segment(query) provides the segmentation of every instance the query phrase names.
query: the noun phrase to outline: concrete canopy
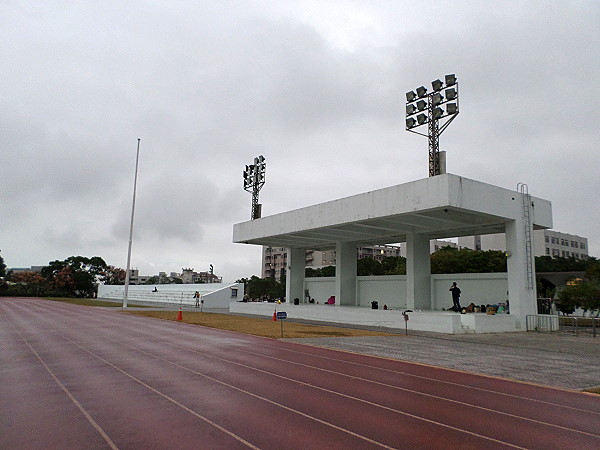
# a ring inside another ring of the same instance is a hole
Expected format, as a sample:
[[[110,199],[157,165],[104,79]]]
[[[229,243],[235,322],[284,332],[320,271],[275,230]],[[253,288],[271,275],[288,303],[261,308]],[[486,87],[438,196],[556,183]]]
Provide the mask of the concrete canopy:
[[[523,214],[522,196],[517,192],[449,174],[438,176],[372,191],[234,225],[233,242],[277,247],[317,249],[335,248],[337,242],[350,242],[359,244],[386,244],[406,242],[408,233],[424,234],[428,239],[436,239],[483,234],[503,233],[507,222],[515,219]],[[532,224],[534,229],[552,227],[551,202],[532,197],[533,211]]]
[[[305,250],[336,248],[336,300],[340,305],[355,306],[359,304],[356,288],[356,247],[362,244],[387,244],[407,242],[407,306],[411,309],[429,309],[431,304],[431,280],[429,240],[481,234],[506,233],[508,280],[508,295],[511,313],[515,319],[515,329],[524,329],[527,315],[535,314],[536,293],[534,260],[531,241],[533,229],[552,228],[551,203],[546,200],[451,174],[445,174],[373,191],[234,225],[233,242],[288,248],[288,259],[286,285],[286,299],[303,298],[304,286]]]

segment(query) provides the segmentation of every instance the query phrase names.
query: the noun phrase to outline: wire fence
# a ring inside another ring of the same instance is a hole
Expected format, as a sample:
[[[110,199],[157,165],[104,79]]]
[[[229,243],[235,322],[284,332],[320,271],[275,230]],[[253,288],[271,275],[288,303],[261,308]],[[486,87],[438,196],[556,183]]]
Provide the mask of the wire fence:
[[[579,317],[548,315],[528,315],[526,318],[527,331],[548,332],[568,333],[568,334],[597,337],[600,332],[600,317]]]

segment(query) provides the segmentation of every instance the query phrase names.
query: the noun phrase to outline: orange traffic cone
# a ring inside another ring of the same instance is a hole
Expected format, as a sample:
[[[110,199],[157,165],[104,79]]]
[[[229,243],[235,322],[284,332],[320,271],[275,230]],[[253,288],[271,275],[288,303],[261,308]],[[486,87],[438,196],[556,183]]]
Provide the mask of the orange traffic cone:
[[[277,321],[276,311],[275,309],[272,319],[273,321]]]
[[[177,317],[177,321],[182,321],[182,310],[180,306],[179,311]]]

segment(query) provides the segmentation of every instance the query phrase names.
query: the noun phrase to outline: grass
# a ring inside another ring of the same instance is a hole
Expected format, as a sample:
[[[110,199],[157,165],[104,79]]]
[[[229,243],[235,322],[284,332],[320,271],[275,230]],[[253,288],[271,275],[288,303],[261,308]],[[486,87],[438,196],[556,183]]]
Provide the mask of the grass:
[[[281,321],[272,321],[272,319],[253,318],[223,314],[200,312],[190,312],[184,311],[181,322],[213,328],[234,331],[247,334],[272,338],[281,338]],[[304,324],[284,321],[283,326],[283,338],[343,337],[360,336],[391,336],[395,334],[374,331]],[[128,311],[127,314],[133,314],[173,321],[177,319],[178,311]]]
[[[106,301],[87,298],[72,298],[50,297],[44,297],[45,300],[49,300],[73,304],[85,306],[102,307],[111,307],[122,308],[122,303],[120,302]],[[150,306],[134,305],[130,305],[139,308],[146,308]]]
[[[598,386],[598,387],[586,389],[583,391],[585,392],[597,394],[600,394],[600,386]]]
[[[44,299],[48,300],[61,302],[79,305],[85,306],[104,307],[120,307],[123,305],[119,303],[86,298],[71,298],[49,297],[45,297]]]

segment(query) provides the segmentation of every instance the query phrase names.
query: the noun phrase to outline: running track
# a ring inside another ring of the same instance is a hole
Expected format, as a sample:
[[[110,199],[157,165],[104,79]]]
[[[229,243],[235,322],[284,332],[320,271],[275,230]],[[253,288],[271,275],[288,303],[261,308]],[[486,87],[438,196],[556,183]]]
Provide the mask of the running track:
[[[600,449],[600,397],[427,366],[319,348],[109,311],[34,299],[0,299],[0,449],[178,448],[350,449],[365,448],[567,448]]]

